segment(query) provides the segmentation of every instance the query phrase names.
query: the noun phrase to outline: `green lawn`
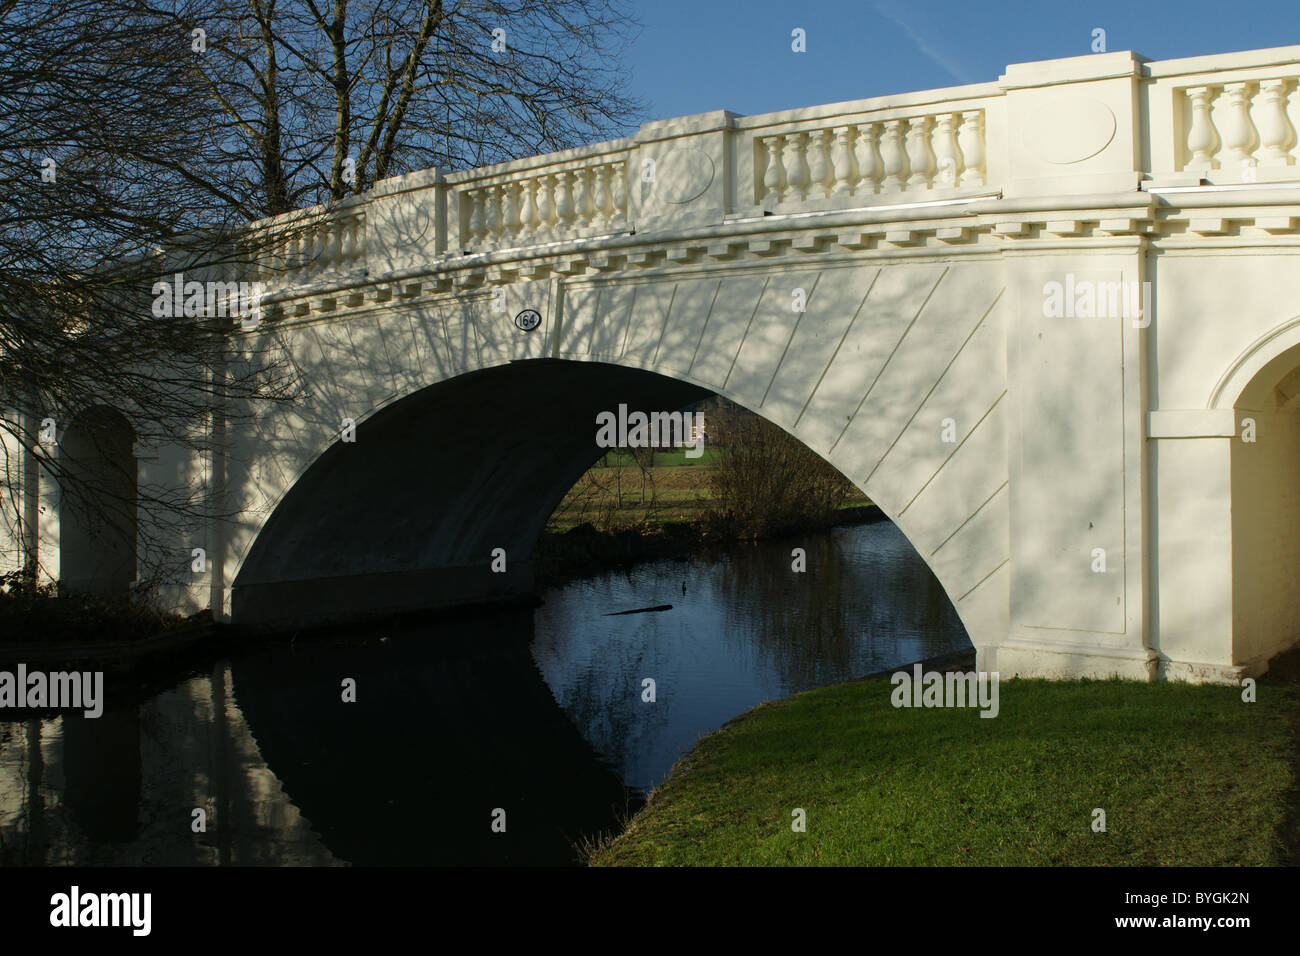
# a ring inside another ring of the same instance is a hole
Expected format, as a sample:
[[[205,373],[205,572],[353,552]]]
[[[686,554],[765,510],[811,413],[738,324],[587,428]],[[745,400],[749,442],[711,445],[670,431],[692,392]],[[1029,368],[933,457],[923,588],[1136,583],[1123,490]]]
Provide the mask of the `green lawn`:
[[[894,709],[889,681],[857,682],[824,688],[760,706],[701,740],[618,839],[591,858],[592,865],[1268,865],[1295,858],[1294,762],[1300,717],[1300,683],[1268,678],[1259,685],[1257,704],[1242,703],[1240,688],[1112,681],[1056,682],[1033,680],[1002,681],[998,718],[980,718],[978,709]],[[792,810],[806,810],[807,831],[791,832]],[[1105,809],[1107,832],[1092,832],[1093,809]]]
[[[608,529],[628,528],[649,524],[691,522],[699,519],[710,504],[709,476],[717,451],[706,446],[702,458],[688,459],[681,448],[658,451],[643,490],[641,474],[629,452],[613,450],[577,481],[554,511],[548,523],[550,531],[561,532],[588,521]],[[869,504],[869,498],[855,490],[842,507],[846,509]]]

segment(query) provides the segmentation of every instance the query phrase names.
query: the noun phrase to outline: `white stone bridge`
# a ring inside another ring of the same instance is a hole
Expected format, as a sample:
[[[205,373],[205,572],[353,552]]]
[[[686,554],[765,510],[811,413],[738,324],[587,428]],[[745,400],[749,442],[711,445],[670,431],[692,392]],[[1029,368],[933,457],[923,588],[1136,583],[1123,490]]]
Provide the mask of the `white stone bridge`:
[[[135,446],[140,480],[200,481],[238,521],[216,520],[176,544],[171,599],[246,624],[284,624],[516,595],[532,586],[528,552],[552,508],[596,457],[595,414],[622,404],[666,411],[716,392],[780,425],[852,479],[901,528],[945,588],[979,652],[979,668],[1021,675],[1098,675],[1228,681],[1257,673],[1300,636],[1300,147],[1300,46],[1153,63],[1128,51],[1012,66],[995,82],[746,117],[722,111],[644,125],[635,137],[465,172],[425,171],[382,182],[357,199],[259,224],[269,231],[309,222],[261,271],[275,307],[241,341],[283,345],[308,388],[303,404],[259,412],[255,427],[232,427],[212,456],[191,461],[169,448]],[[61,562],[96,576],[82,531],[59,523],[58,488],[40,487],[40,561],[56,577]],[[507,573],[490,571],[493,548],[507,550]],[[531,308],[541,325],[524,332],[515,316]],[[192,572],[192,548],[205,548],[207,570]],[[339,440],[348,418],[356,422],[355,441]]]

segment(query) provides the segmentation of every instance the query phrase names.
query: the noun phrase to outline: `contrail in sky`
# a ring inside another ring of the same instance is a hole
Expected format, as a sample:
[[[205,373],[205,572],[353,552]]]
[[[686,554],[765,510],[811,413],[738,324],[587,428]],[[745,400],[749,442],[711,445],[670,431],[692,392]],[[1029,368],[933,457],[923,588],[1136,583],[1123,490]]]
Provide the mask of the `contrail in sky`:
[[[962,83],[970,83],[975,82],[960,66],[934,48],[909,25],[892,12],[888,10],[877,0],[873,0],[873,5],[879,14],[894,24],[907,36],[923,55]]]

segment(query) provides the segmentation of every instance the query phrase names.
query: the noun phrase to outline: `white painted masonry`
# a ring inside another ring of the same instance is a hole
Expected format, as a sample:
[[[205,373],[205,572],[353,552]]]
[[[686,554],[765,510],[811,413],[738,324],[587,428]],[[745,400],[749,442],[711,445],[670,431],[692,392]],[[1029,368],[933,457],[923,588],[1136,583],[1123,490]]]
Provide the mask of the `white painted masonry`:
[[[1300,232],[1300,46],[1160,62],[1123,52],[1009,66],[999,81],[744,118],[724,111],[647,124],[631,138],[464,172],[424,171],[385,181],[356,199],[258,224],[269,233],[319,217],[308,234],[284,241],[253,277],[268,284],[263,306],[281,311],[241,340],[283,345],[309,389],[300,407],[264,410],[253,429],[232,429],[210,461],[182,462],[167,448],[140,460],[142,480],[197,475],[238,519],[214,522],[176,545],[175,603],[258,624],[333,612],[333,607],[393,609],[514,594],[530,585],[526,555],[551,506],[591,460],[591,411],[626,401],[664,410],[716,391],[779,424],[849,476],[899,525],[946,589],[979,652],[977,670],[1013,674],[1230,681],[1263,672],[1270,658],[1300,639]],[[1152,284],[1150,319],[1046,317],[1043,289],[1067,277],[1100,283]],[[57,507],[41,518],[41,561],[57,576]],[[490,550],[500,545],[510,556],[510,574],[489,573]],[[512,320],[524,308],[540,312],[541,327],[523,333]],[[206,547],[211,573],[190,574],[191,547]],[[343,418],[358,422],[356,443],[337,442]],[[944,419],[956,422],[956,442],[940,440]]]

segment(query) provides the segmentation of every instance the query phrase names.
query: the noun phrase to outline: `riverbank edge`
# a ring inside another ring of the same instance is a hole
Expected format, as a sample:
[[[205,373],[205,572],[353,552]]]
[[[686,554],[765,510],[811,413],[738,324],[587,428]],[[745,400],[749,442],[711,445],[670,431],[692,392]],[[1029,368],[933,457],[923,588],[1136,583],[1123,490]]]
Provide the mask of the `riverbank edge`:
[[[634,814],[623,819],[618,832],[608,832],[575,845],[582,866],[644,866],[648,864],[611,862],[607,860],[613,848],[648,815],[655,812],[655,800],[670,784],[676,786],[696,770],[695,755],[717,737],[742,722],[754,719],[757,712],[801,696],[818,694],[860,683],[885,680],[901,671],[908,672],[919,665],[923,671],[962,672],[975,667],[975,649],[971,648],[879,671],[860,677],[762,702],[727,721],[711,732],[701,736],[694,746],[676,762],[662,781],[642,799],[640,807]],[[1300,864],[1300,731],[1296,724],[1289,732],[1290,743],[1283,745],[1284,759],[1291,768],[1291,785],[1281,799],[1285,817],[1279,831],[1285,840],[1288,858],[1272,865],[1293,867]],[[1267,676],[1270,686],[1287,685],[1300,689],[1300,647],[1295,647],[1274,659],[1275,666]],[[1149,686],[1144,682],[1114,678],[1113,683]],[[1085,684],[1098,682],[1085,680],[1079,681],[1046,681],[1050,684]]]
[[[709,733],[702,736],[691,750],[676,761],[665,777],[652,791],[641,798],[639,810],[621,821],[621,829],[617,832],[606,832],[597,840],[586,839],[576,847],[581,856],[581,863],[586,866],[599,865],[595,861],[615,842],[623,837],[642,815],[651,811],[655,796],[678,777],[680,771],[691,759],[697,750],[713,737],[739,722],[747,720],[758,710],[802,693],[809,693],[855,683],[888,679],[898,672],[910,673],[918,665],[923,672],[956,673],[969,671],[975,667],[976,653],[974,646],[945,654],[901,664],[853,678],[779,698],[763,701],[726,721]]]
[[[236,632],[230,626],[213,621],[210,612],[204,611],[187,620],[139,640],[98,643],[15,641],[0,642],[0,662],[7,663],[21,662],[28,665],[60,665],[117,671],[130,670],[142,665],[165,662],[202,651],[217,643],[217,638]]]
[[[889,520],[876,504],[870,503],[841,509],[830,524],[762,538],[757,542],[711,537],[703,525],[697,522],[667,523],[654,526],[654,533],[647,534],[637,528],[612,532],[598,531],[590,525],[582,525],[564,532],[542,532],[533,553],[535,588],[540,592],[612,570],[624,569],[647,561],[709,559],[731,550],[756,543],[794,539],[804,535]]]

